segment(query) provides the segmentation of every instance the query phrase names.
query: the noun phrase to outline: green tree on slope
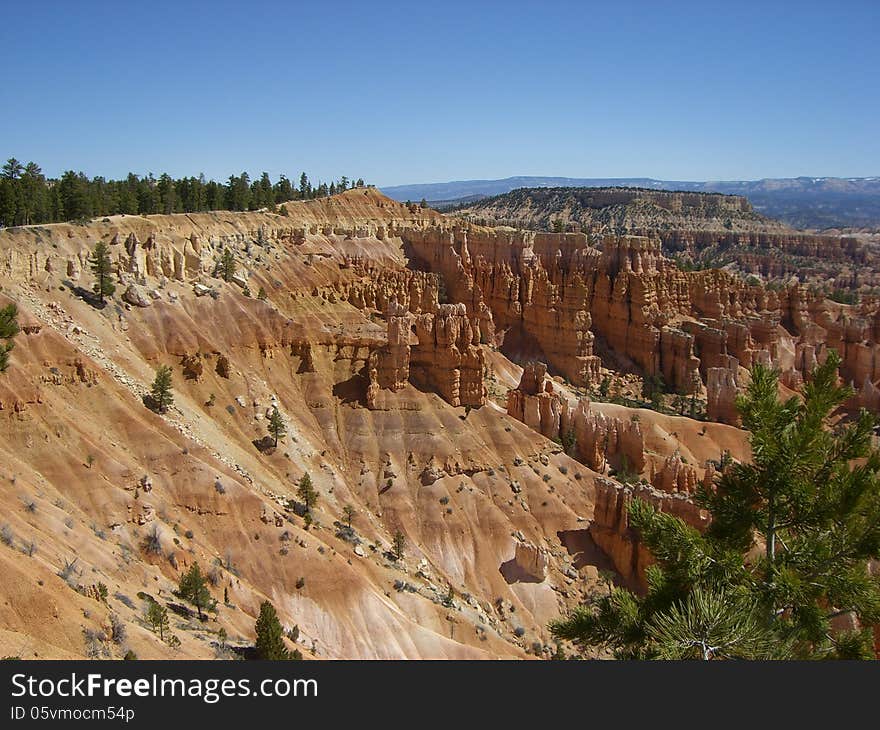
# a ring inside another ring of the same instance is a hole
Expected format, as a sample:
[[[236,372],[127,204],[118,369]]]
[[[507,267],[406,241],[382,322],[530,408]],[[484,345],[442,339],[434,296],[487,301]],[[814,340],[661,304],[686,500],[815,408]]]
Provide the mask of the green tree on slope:
[[[299,482],[297,488],[297,494],[299,498],[305,505],[307,510],[310,511],[317,504],[318,494],[314,488],[313,483],[308,473],[304,473]]]
[[[286,427],[282,416],[277,406],[273,406],[273,410],[270,416],[268,424],[268,429],[270,436],[272,436],[274,440],[274,445],[277,449],[279,439],[284,437],[286,434]]]
[[[157,412],[162,413],[166,412],[173,402],[172,385],[172,370],[170,366],[164,365],[158,368],[151,389],[151,395],[154,407]]]
[[[255,625],[256,637],[255,649],[258,658],[262,660],[285,660],[290,659],[290,653],[284,642],[283,635],[283,630],[275,609],[272,603],[268,601],[263,601],[260,607],[260,613]]]
[[[218,263],[218,270],[219,274],[224,281],[229,282],[236,273],[236,262],[233,253],[227,248],[225,248]]]
[[[0,309],[0,338],[6,342],[0,346],[0,372],[4,372],[8,368],[9,362],[9,356],[14,346],[13,339],[20,330],[17,320],[17,308],[15,304],[10,304]]]
[[[199,617],[202,618],[202,609],[210,609],[217,603],[212,597],[206,580],[202,572],[198,563],[194,563],[190,569],[182,575],[179,581],[178,594],[183,598],[196,606]]]
[[[105,242],[99,241],[94,248],[90,260],[91,269],[95,277],[95,283],[93,287],[94,293],[98,296],[101,303],[103,304],[107,296],[112,296],[115,291],[115,286],[111,279],[112,269],[112,265],[109,252],[109,248]]]
[[[873,656],[870,626],[880,620],[880,582],[868,572],[868,562],[880,556],[880,457],[871,442],[875,419],[865,411],[846,424],[831,425],[830,417],[853,393],[837,381],[840,358],[834,352],[814,371],[803,391],[803,399],[778,400],[778,373],[756,365],[747,393],[737,400],[745,428],[749,430],[753,463],[734,463],[711,488],[701,488],[695,500],[712,514],[711,525],[703,535],[676,517],[658,512],[638,499],[630,507],[629,520],[657,561],[646,570],[647,590],[643,596],[621,588],[551,624],[553,635],[583,646],[604,647],[625,658],[868,658]],[[849,613],[863,628],[854,632],[832,631],[831,620]]]
[[[153,631],[159,634],[161,642],[165,640],[165,633],[169,631],[170,625],[167,608],[161,606],[154,600],[150,600],[148,606],[146,614],[146,618]]]

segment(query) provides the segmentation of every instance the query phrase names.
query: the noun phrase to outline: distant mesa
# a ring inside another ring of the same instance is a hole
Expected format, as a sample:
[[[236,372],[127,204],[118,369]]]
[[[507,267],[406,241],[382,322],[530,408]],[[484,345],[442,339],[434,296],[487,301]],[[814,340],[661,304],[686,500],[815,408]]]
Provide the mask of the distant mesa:
[[[392,186],[381,188],[387,195],[399,201],[425,199],[436,208],[472,203],[482,198],[500,195],[519,188],[570,187],[631,187],[647,189],[730,194],[747,197],[757,212],[782,221],[795,227],[815,229],[880,227],[880,177],[848,178],[822,177],[774,178],[746,181],[679,181],[648,178],[583,178],[519,176],[493,180],[474,180]]]

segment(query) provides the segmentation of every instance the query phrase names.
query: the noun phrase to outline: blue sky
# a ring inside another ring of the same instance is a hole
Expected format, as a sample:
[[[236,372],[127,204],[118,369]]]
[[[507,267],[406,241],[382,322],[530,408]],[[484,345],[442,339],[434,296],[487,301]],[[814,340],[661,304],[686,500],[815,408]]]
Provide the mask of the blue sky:
[[[304,169],[314,178],[359,176],[381,185],[532,174],[590,177],[648,176],[667,179],[746,179],[803,175],[880,176],[880,2],[624,2],[330,2],[16,2],[0,0],[0,86],[4,100],[0,123],[0,156],[36,161],[53,177],[68,168],[113,177],[131,171],[224,177],[233,172],[298,175]]]

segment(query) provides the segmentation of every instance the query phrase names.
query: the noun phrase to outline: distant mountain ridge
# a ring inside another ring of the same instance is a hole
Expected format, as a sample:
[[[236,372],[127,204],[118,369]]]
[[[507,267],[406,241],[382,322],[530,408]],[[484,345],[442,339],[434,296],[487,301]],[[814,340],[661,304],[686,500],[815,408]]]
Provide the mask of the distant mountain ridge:
[[[448,205],[457,202],[469,202],[506,193],[518,188],[565,187],[632,187],[661,190],[718,193],[746,196],[759,213],[782,221],[797,228],[856,228],[880,226],[880,177],[847,178],[825,177],[769,178],[750,181],[673,181],[648,178],[582,178],[527,176],[518,176],[496,180],[474,180],[392,186],[381,188],[386,195],[400,201],[425,199],[431,203]]]

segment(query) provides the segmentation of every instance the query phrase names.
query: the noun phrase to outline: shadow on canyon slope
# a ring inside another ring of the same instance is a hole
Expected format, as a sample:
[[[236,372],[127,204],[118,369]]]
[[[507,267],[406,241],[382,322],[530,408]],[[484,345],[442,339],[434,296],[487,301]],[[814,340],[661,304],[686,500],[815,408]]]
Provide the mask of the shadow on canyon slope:
[[[516,562],[516,558],[513,558],[501,564],[500,571],[504,578],[508,584],[519,583],[540,583],[543,579],[531,574],[525,570]]]

